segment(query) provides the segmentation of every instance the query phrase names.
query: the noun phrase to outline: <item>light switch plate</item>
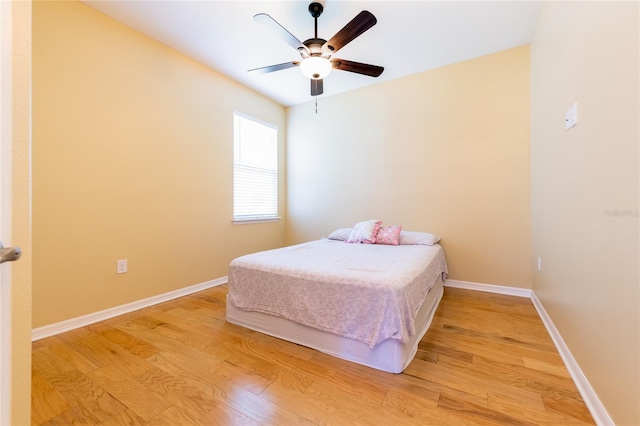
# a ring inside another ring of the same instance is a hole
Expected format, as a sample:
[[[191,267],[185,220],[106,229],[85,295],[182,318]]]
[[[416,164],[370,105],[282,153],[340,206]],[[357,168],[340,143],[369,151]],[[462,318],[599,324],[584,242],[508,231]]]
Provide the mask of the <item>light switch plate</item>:
[[[578,103],[574,102],[565,115],[565,129],[568,130],[573,127],[576,126],[577,122],[577,104]]]

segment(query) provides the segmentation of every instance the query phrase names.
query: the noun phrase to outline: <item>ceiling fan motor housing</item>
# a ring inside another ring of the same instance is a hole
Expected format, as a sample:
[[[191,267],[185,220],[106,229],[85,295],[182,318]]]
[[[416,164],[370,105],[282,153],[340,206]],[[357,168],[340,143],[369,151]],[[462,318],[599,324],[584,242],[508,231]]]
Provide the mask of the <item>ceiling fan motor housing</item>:
[[[323,5],[317,2],[314,2],[310,4],[308,9],[310,14],[313,18],[317,18],[322,15],[323,9]]]
[[[312,38],[303,42],[303,43],[309,50],[309,55],[312,56],[322,56],[322,47],[326,42],[326,40],[319,38]]]

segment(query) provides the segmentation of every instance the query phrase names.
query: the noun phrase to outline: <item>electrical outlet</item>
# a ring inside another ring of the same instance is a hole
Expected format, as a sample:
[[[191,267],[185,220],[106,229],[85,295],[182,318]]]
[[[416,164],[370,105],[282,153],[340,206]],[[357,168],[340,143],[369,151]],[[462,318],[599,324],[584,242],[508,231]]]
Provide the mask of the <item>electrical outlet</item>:
[[[542,261],[541,262],[541,257],[538,257],[537,260],[537,270],[540,271],[541,271]]]
[[[117,260],[117,274],[119,274],[126,273],[128,270],[127,259],[123,259],[125,260]]]

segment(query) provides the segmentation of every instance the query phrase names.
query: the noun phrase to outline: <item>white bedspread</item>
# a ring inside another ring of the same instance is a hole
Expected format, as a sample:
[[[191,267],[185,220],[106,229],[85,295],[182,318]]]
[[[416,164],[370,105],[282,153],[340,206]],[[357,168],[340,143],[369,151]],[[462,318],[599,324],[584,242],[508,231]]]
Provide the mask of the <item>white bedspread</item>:
[[[440,274],[447,275],[447,266],[441,246],[411,245],[392,246],[372,244],[351,244],[333,240],[323,239],[288,247],[260,252],[240,257],[231,262],[229,272],[229,297],[237,308],[262,312],[286,318],[309,326],[363,342],[372,347],[390,337],[405,342],[415,333],[414,319],[428,292]]]

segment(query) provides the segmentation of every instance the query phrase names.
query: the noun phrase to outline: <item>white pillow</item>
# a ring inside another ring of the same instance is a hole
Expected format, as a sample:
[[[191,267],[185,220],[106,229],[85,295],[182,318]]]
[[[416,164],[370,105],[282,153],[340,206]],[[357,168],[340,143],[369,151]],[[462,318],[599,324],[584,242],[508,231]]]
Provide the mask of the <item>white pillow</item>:
[[[406,231],[402,230],[400,234],[399,245],[434,245],[440,241],[440,237],[429,233],[423,232]]]
[[[378,220],[367,220],[369,221],[360,222],[354,225],[349,236],[346,241],[348,243],[357,243],[374,244],[375,242],[378,231],[382,222]]]
[[[351,234],[352,228],[343,228],[333,231],[328,237],[328,239],[334,240],[343,241],[347,240]]]

